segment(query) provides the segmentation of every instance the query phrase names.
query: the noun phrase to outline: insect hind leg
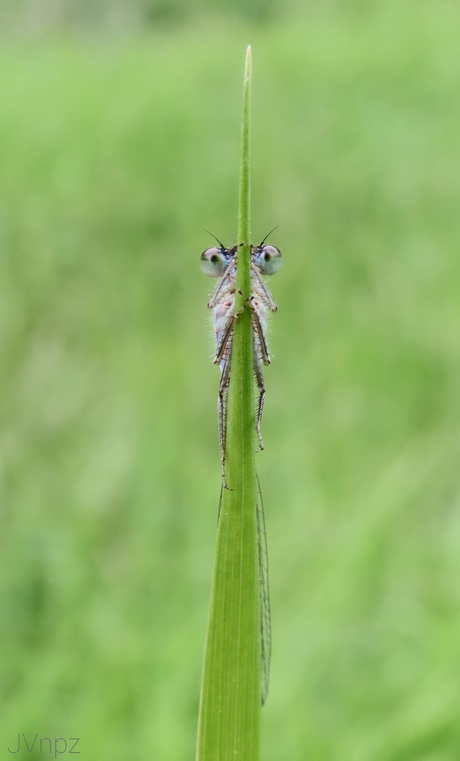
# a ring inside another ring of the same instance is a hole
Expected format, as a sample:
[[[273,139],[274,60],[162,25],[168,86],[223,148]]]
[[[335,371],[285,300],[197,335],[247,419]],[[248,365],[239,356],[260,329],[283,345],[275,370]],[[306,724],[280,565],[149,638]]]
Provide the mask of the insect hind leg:
[[[261,430],[261,426],[265,396],[265,387],[261,363],[259,358],[255,352],[254,363],[254,371],[259,395],[257,404],[256,425],[256,431],[260,450],[264,450],[264,445]]]
[[[223,365],[218,392],[218,423],[221,463],[222,485],[224,489],[228,489],[225,472],[226,458],[226,445],[227,423],[227,411],[228,391],[230,379],[230,355]]]

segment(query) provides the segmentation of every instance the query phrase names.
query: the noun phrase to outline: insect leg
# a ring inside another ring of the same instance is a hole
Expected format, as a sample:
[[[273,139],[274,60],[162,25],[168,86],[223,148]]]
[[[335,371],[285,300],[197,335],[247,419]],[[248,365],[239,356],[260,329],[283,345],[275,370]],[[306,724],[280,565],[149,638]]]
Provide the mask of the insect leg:
[[[241,308],[235,313],[231,313],[232,304],[228,306],[229,315],[225,320],[224,325],[219,330],[220,334],[218,338],[216,353],[214,359],[214,364],[219,364],[226,353],[226,352],[230,337],[232,336],[234,327],[237,319],[244,311],[247,305],[251,305],[252,297],[245,300],[245,302]],[[241,291],[238,292],[243,295]]]
[[[270,292],[259,271],[255,264],[251,264],[251,275],[256,279],[260,295],[267,307],[273,312],[277,311],[278,308],[273,299]]]
[[[265,336],[264,328],[263,327],[260,316],[254,303],[254,297],[250,297],[249,304],[252,312],[252,316],[255,340],[257,339],[254,349],[257,354],[262,357],[263,363],[268,366],[271,362],[271,360]]]
[[[261,363],[259,353],[254,346],[254,369],[259,395],[257,406],[256,429],[260,449],[263,450],[264,446],[261,431],[261,425],[265,395],[265,388]]]
[[[226,344],[228,351],[223,359],[221,375],[218,392],[218,422],[221,462],[222,484],[224,489],[228,488],[225,475],[226,447],[227,417],[227,409],[228,391],[230,379],[231,359],[231,345],[234,333],[230,332]]]
[[[233,285],[233,279],[232,275],[233,261],[228,266],[218,283],[215,290],[208,303],[208,308],[214,308],[217,304],[222,296],[222,293],[226,294],[230,290]]]

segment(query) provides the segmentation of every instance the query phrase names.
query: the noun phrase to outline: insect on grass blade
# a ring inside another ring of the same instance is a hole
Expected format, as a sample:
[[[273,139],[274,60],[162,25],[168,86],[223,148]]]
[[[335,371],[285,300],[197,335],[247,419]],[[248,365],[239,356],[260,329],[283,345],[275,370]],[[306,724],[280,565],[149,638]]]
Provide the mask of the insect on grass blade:
[[[265,395],[263,367],[271,362],[268,346],[266,321],[267,313],[276,311],[277,307],[263,278],[276,273],[281,265],[281,253],[277,247],[265,243],[267,235],[259,245],[251,245],[250,278],[251,291],[249,295],[242,294],[244,301],[242,308],[237,311],[235,306],[237,289],[236,284],[239,246],[227,247],[216,238],[218,245],[206,249],[201,256],[201,266],[206,275],[219,279],[208,306],[214,312],[214,326],[216,341],[215,364],[219,365],[221,372],[218,395],[218,421],[221,461],[222,483],[219,505],[219,516],[224,489],[232,488],[226,482],[226,454],[228,391],[230,385],[233,341],[236,322],[246,308],[251,310],[253,357],[253,367],[259,395],[256,409],[255,426],[260,449],[264,448],[261,432],[261,426]],[[256,516],[257,520],[259,576],[261,675],[261,703],[265,703],[268,692],[271,650],[271,625],[268,568],[268,556],[263,502],[260,484],[257,476]]]
[[[274,246],[265,244],[266,237],[259,245],[251,246],[250,294],[245,295],[245,303],[239,312],[235,308],[237,267],[239,246],[226,247],[216,239],[219,245],[206,249],[201,256],[201,266],[204,274],[220,279],[207,306],[214,311],[214,327],[216,339],[216,351],[213,362],[220,366],[221,374],[218,395],[219,440],[220,444],[222,479],[224,488],[228,488],[225,473],[226,428],[228,401],[228,391],[230,382],[233,339],[236,322],[243,310],[248,307],[251,311],[253,342],[253,367],[259,394],[256,416],[256,428],[260,449],[264,449],[261,431],[261,426],[265,394],[265,387],[262,366],[270,364],[271,360],[268,348],[266,320],[268,312],[275,312],[277,307],[262,276],[269,276],[275,274],[281,266],[281,251]]]

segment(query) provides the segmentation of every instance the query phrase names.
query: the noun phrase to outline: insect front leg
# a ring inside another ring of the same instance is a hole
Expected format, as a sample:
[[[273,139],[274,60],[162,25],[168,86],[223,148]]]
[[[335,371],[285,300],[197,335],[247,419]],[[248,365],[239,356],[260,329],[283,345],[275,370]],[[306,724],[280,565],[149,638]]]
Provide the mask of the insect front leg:
[[[259,271],[253,263],[251,266],[251,275],[253,276],[257,283],[256,287],[260,297],[261,297],[265,304],[272,312],[276,312],[278,308],[277,307],[266,284],[261,276]]]

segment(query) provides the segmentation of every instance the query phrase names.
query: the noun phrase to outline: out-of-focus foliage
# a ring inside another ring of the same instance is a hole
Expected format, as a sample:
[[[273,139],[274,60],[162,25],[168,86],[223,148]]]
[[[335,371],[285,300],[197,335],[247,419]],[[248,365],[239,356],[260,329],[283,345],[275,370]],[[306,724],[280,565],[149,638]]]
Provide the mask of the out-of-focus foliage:
[[[210,16],[216,17],[239,18],[246,21],[264,22],[285,16],[299,5],[298,0],[289,0],[285,2],[278,0],[197,0],[193,3],[185,0],[108,0],[3,0],[0,10],[0,18],[5,26],[30,30],[86,28],[112,29],[121,28],[153,28],[157,25],[179,26],[205,19]]]
[[[390,3],[273,7],[273,23],[251,24],[229,13],[195,14],[184,3],[179,26],[135,34],[112,34],[96,3],[87,4],[86,26],[95,34],[66,34],[79,25],[49,24],[46,35],[5,38],[1,49],[0,178],[0,544],[0,747],[5,757],[19,734],[81,738],[82,759],[192,759],[219,487],[216,405],[218,370],[211,363],[212,340],[206,303],[210,288],[199,267],[199,254],[210,242],[205,226],[229,244],[235,239],[242,67],[246,42],[254,45],[253,228],[256,241],[278,223],[271,240],[284,252],[284,269],[269,283],[279,307],[269,335],[274,364],[266,370],[267,396],[263,427],[266,450],[258,456],[270,549],[274,644],[271,692],[263,714],[264,758],[268,761],[456,761],[460,756],[460,720],[457,667],[460,655],[459,300],[460,283],[459,80],[457,27],[460,11],[453,3]],[[14,3],[9,6],[12,24],[40,5]],[[44,759],[37,749],[25,758]]]

